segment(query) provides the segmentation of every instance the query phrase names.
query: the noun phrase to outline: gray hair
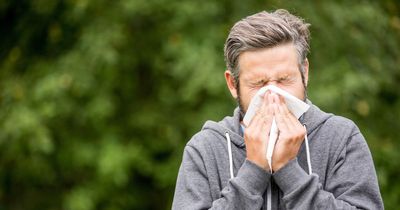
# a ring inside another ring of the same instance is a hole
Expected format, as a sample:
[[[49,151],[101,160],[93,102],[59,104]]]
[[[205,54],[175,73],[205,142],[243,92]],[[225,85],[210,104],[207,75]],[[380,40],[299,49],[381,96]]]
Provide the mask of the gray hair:
[[[310,33],[308,28],[310,24],[304,22],[304,20],[291,14],[287,10],[279,9],[271,13],[265,11],[246,17],[235,24],[232,28],[225,43],[224,52],[225,60],[228,70],[231,71],[237,87],[239,82],[239,66],[238,62],[240,54],[243,52],[256,50],[264,48],[271,48],[282,44],[293,43],[297,51],[299,60],[299,67],[304,84],[304,70],[302,67],[309,51],[309,45]]]

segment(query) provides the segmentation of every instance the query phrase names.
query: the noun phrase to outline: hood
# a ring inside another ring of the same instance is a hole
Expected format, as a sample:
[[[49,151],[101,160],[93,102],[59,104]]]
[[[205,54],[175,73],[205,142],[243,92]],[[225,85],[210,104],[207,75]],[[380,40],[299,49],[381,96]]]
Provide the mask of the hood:
[[[219,134],[224,140],[225,138],[225,133],[228,133],[231,138],[232,143],[234,143],[237,147],[244,148],[245,146],[244,140],[241,133],[240,122],[240,111],[239,107],[236,107],[233,113],[233,116],[228,116],[224,118],[220,121],[218,122],[212,121],[208,121],[203,125],[202,130],[211,130]]]
[[[219,134],[224,140],[226,131],[230,135],[232,143],[241,148],[245,148],[244,140],[241,134],[240,121],[240,111],[238,107],[234,109],[233,116],[228,116],[218,122],[212,121],[208,121],[203,125],[202,130],[211,130]],[[311,101],[307,99],[307,103],[311,107],[301,116],[299,120],[302,124],[306,126],[308,136],[311,133],[328,119],[334,115],[323,112],[317,106],[313,105]]]
[[[327,120],[333,116],[334,115],[330,113],[326,113],[319,109],[317,106],[313,105],[311,101],[307,99],[306,101],[310,106],[310,107],[307,112],[306,112],[301,116],[299,120],[302,124],[306,126],[308,136],[311,133],[322,124]]]

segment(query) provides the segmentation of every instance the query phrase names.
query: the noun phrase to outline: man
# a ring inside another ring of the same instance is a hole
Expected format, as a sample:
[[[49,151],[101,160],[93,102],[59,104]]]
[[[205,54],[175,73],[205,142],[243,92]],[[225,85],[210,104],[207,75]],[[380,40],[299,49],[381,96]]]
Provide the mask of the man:
[[[366,142],[356,125],[348,119],[323,112],[309,101],[306,94],[309,66],[307,55],[309,48],[309,24],[284,10],[278,10],[271,13],[263,12],[250,16],[236,23],[231,30],[225,44],[225,58],[228,70],[224,72],[227,85],[233,97],[237,99],[239,106],[234,112],[233,117],[227,117],[219,122],[206,122],[201,131],[195,135],[186,145],[177,181],[172,209],[328,209],[383,209],[382,201],[372,158]],[[298,119],[289,111],[282,96],[269,91],[264,95],[262,105],[248,125],[242,122],[251,100],[260,88],[267,85],[274,85],[309,104],[310,108]],[[273,117],[280,133],[273,152],[271,168],[266,159],[266,145]],[[304,140],[308,136],[307,148]],[[312,169],[311,174],[306,173]]]

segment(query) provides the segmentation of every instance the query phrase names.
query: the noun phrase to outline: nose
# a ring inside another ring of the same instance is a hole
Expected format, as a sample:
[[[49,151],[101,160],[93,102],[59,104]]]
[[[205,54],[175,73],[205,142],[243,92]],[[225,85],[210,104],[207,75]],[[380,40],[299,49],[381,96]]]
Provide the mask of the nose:
[[[266,85],[272,85],[277,87],[281,87],[280,86],[279,82],[272,80],[273,81],[269,81]]]
[[[270,81],[270,83],[269,81],[267,85],[271,85],[278,86],[278,85],[277,81]]]

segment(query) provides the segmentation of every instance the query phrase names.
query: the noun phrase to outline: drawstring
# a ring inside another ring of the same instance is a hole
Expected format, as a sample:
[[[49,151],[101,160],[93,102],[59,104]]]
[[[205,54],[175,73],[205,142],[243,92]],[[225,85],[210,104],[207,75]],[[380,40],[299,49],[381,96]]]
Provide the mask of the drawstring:
[[[306,130],[305,138],[306,152],[307,161],[309,174],[310,175],[312,174],[312,170],[311,161],[309,147],[307,134],[307,130],[305,125],[303,125]]]
[[[228,132],[225,133],[228,149],[229,162],[230,178],[232,179],[234,178],[233,169],[232,151],[231,146],[231,140]],[[307,160],[309,175],[313,174],[312,173],[311,161],[310,156],[309,145],[308,143],[307,130],[305,136],[306,152]],[[268,187],[267,194],[267,209],[270,210],[271,210],[272,204],[272,189],[271,182],[270,182]],[[305,127],[307,126],[303,125],[305,129],[307,128]]]
[[[231,179],[234,178],[233,169],[232,149],[231,148],[231,140],[228,132],[225,133],[228,147],[229,165],[230,173],[230,177]],[[310,176],[312,173],[312,168],[310,154],[309,145],[308,141],[307,130],[305,136],[306,154],[308,168],[308,172]],[[307,128],[305,127],[307,126],[303,125],[305,129]]]
[[[225,133],[226,136],[228,148],[229,164],[230,174],[230,178],[232,179],[234,178],[233,169],[232,151],[231,146],[231,140],[228,132]]]

